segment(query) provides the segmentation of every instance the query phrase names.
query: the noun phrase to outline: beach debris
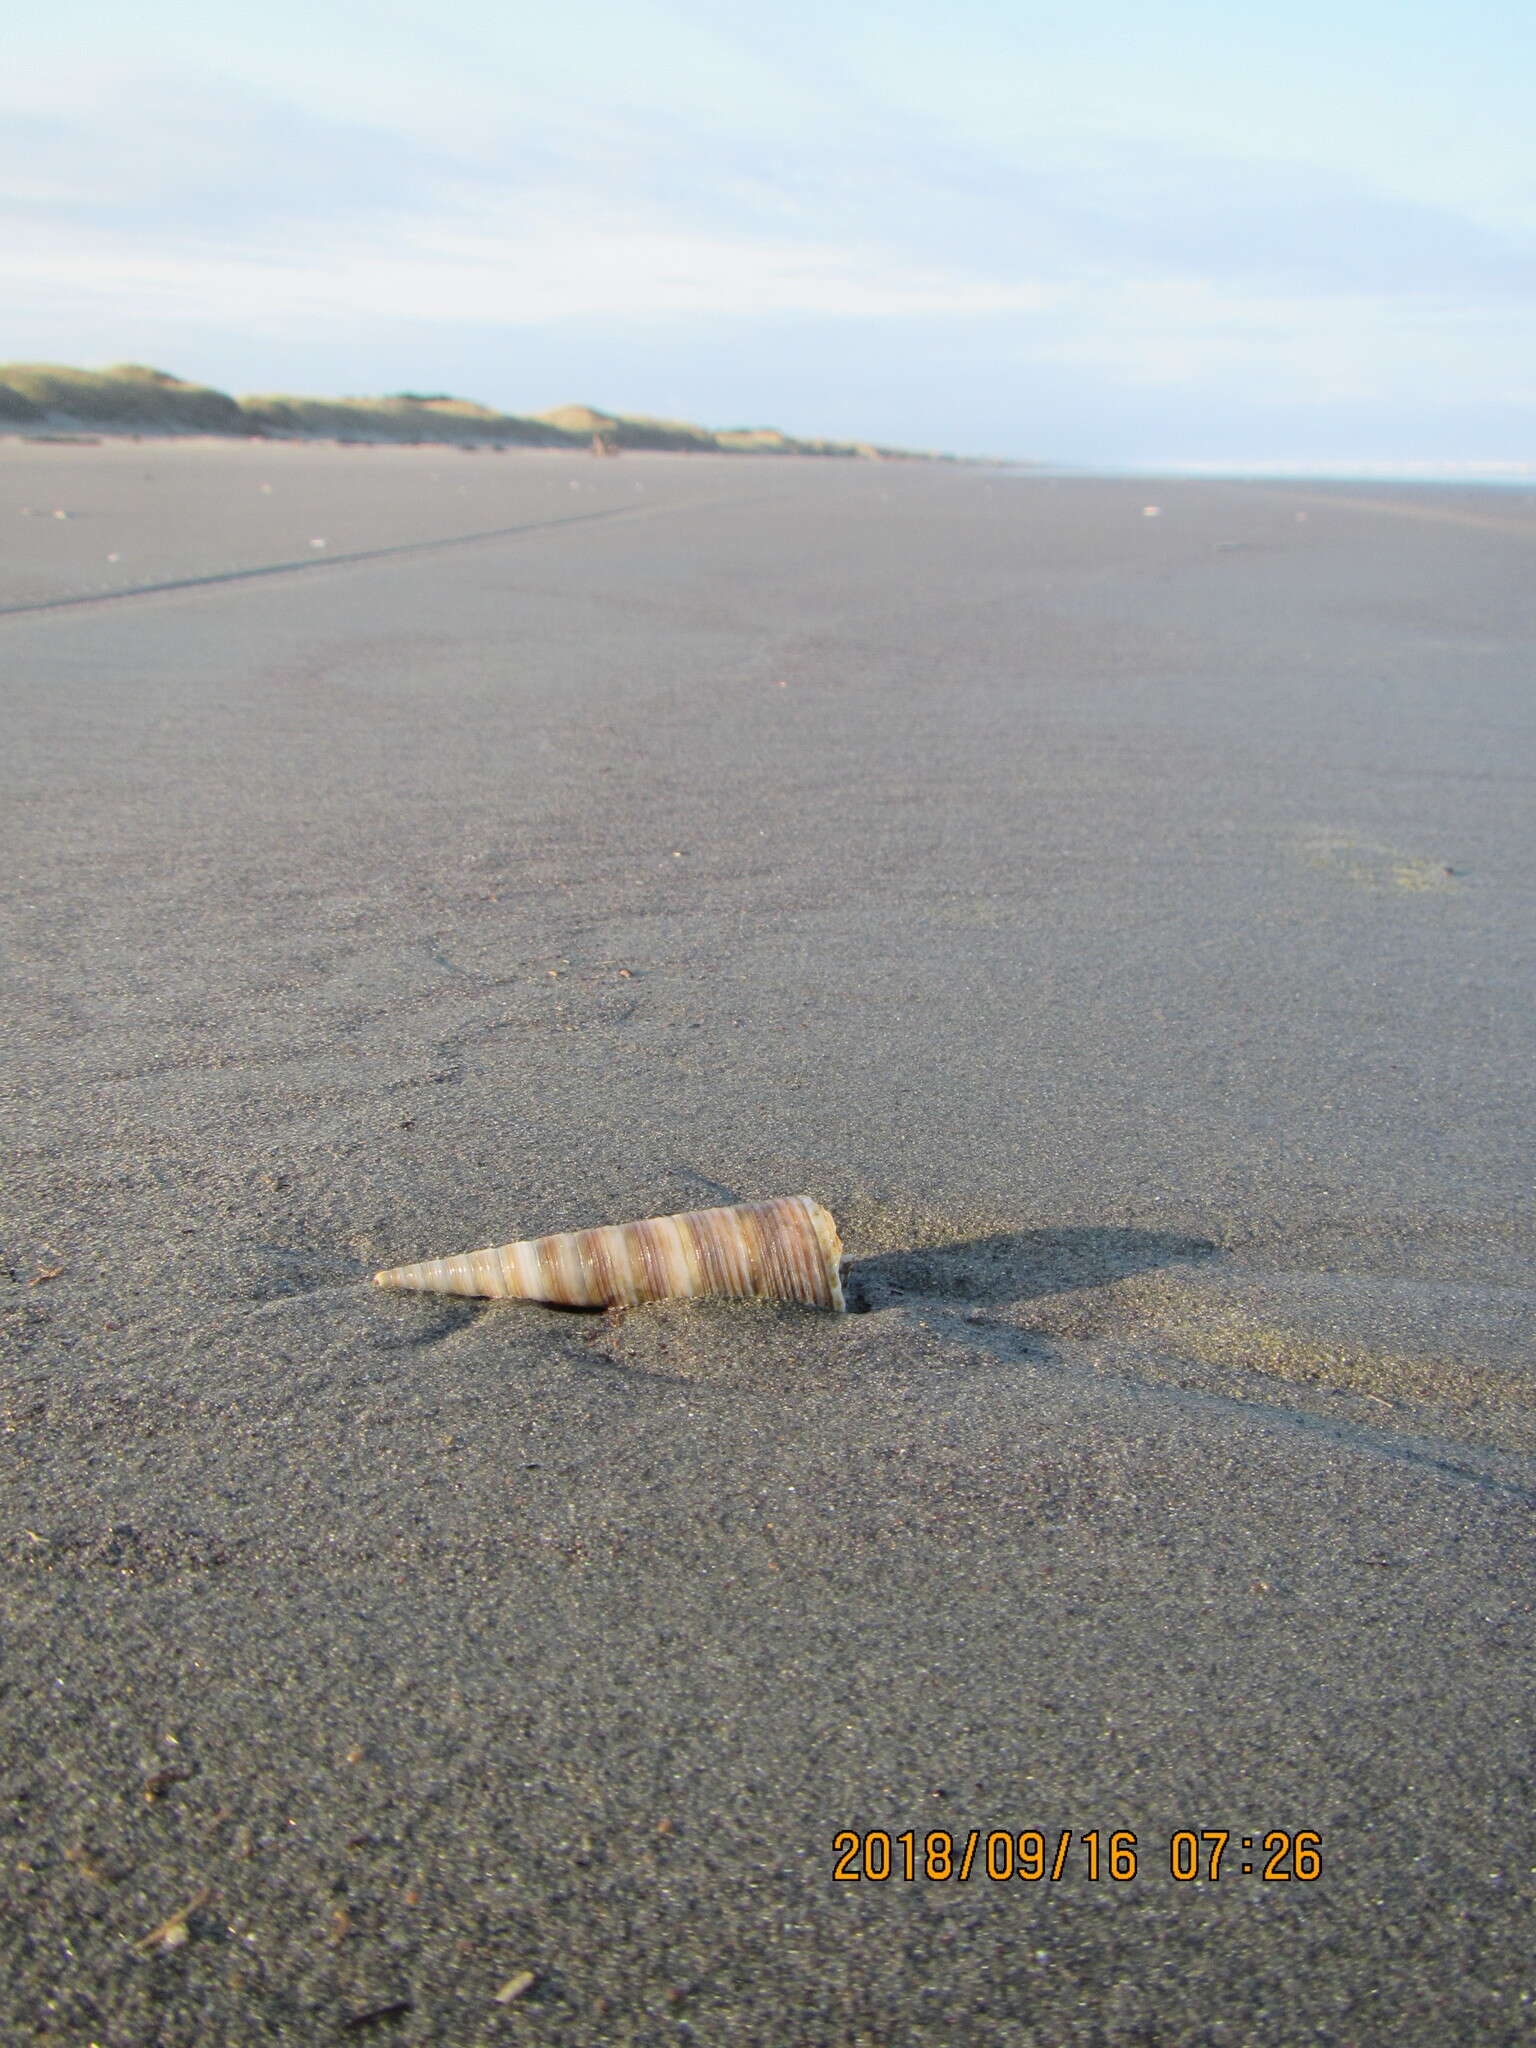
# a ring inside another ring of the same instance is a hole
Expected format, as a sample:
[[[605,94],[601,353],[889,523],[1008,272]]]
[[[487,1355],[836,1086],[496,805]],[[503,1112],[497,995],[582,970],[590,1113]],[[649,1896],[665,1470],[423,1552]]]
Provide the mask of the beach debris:
[[[171,1951],[185,1945],[190,1937],[189,1921],[192,1914],[200,1910],[212,1897],[212,1887],[204,1887],[194,1897],[134,1943],[134,1947],[142,1954]]]
[[[513,1974],[494,1994],[493,2002],[504,2005],[511,2004],[533,1988],[537,1980],[535,1972],[529,1969],[522,1969]]]
[[[408,1998],[398,1998],[366,2009],[343,2018],[340,2023],[343,2032],[361,2032],[388,2021],[404,2017],[414,2011],[414,2002]]]
[[[156,1804],[175,1785],[188,1781],[196,1775],[195,1768],[184,1764],[172,1764],[156,1771],[144,1780],[142,1795],[146,1804]]]
[[[809,1195],[797,1195],[546,1236],[397,1267],[374,1274],[375,1285],[436,1293],[537,1301],[552,1305],[593,1309],[633,1307],[648,1301],[709,1296],[794,1301],[840,1313],[847,1312],[841,1285],[842,1247],[834,1218]]]
[[[51,1266],[39,1265],[34,1274],[26,1283],[29,1288],[39,1286],[59,1277],[65,1270],[65,1266],[61,1263]]]

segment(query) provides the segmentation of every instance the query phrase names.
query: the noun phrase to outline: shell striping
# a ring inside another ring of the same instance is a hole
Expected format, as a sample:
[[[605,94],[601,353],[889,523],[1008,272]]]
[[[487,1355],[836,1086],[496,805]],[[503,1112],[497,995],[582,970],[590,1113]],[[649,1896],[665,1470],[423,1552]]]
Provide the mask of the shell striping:
[[[541,1237],[406,1265],[374,1274],[376,1285],[493,1298],[517,1298],[582,1308],[633,1306],[656,1299],[713,1296],[791,1300],[844,1313],[840,1276],[842,1250],[834,1218],[809,1196],[798,1195]]]

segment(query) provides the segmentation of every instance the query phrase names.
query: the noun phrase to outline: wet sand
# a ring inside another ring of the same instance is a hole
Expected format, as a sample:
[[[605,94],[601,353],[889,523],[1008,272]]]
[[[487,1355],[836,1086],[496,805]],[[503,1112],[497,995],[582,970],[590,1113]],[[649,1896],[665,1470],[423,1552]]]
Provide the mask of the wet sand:
[[[1532,698],[1536,501],[1515,492],[1065,479],[927,466],[255,446],[0,444],[8,1046],[1,1733],[9,1871],[0,2031],[13,2042],[199,2048],[210,2042],[1008,2044],[1505,2043],[1532,2029],[1532,1451]],[[383,1294],[375,1267],[543,1231],[802,1190],[837,1213],[859,1314],[674,1303],[617,1318]],[[839,1831],[896,1841],[887,1881],[834,1879]],[[1175,1834],[1229,1833],[1215,1882],[1170,1874]],[[988,1878],[1037,1829],[1060,1876]],[[1265,1837],[1320,1836],[1319,1877]],[[1111,1832],[1135,1833],[1137,1875],[1110,1876]]]

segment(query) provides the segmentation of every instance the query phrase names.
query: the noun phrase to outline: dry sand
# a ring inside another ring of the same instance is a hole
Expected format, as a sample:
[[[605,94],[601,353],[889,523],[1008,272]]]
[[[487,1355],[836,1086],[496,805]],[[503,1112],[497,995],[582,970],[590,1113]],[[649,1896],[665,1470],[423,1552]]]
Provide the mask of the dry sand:
[[[1515,493],[1090,481],[923,467],[254,446],[0,446],[8,954],[4,1583],[5,2041],[138,2048],[270,2043],[1213,2044],[1512,2043],[1532,2028],[1532,1687],[1531,749],[1536,503]],[[862,1315],[674,1304],[616,1319],[381,1294],[375,1266],[550,1229],[804,1189],[839,1215]],[[834,1882],[838,1830],[953,1834],[1073,1831],[1059,1880],[900,1879]],[[1266,1834],[1317,1832],[1322,1876],[1264,1882]],[[1169,1875],[1176,1830],[1231,1832],[1216,1883]],[[1108,1876],[1109,1831],[1136,1833],[1138,1875]]]

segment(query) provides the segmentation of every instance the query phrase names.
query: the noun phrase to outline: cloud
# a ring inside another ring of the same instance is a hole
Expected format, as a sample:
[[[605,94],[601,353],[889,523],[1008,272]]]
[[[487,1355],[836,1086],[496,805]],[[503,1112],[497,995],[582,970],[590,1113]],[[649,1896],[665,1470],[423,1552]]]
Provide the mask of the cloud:
[[[389,126],[325,116],[248,88],[187,77],[111,87],[86,98],[11,110],[0,124],[0,189],[9,218],[61,231],[96,228],[129,242],[170,245],[190,235],[216,234],[228,245],[301,222],[344,230],[360,218],[378,219],[449,189],[463,171],[462,161]],[[548,170],[532,156],[525,174],[533,181]]]
[[[356,316],[542,322],[576,317],[815,314],[846,319],[1036,311],[1061,295],[1033,278],[914,250],[888,212],[856,207],[819,218],[774,190],[763,163],[703,167],[688,143],[659,124],[602,122],[600,140],[546,116],[470,153],[452,153],[364,123],[336,121],[247,90],[158,88],[105,98],[85,123],[48,111],[12,121],[6,134],[1,214],[12,292],[93,294],[170,307],[200,303],[233,318]]]
[[[849,265],[849,300],[874,310],[927,304],[950,278],[960,311],[1096,279],[1185,280],[1289,294],[1456,294],[1536,300],[1536,248],[1444,210],[1381,194],[1310,166],[1120,145],[1000,155],[867,110],[793,141],[700,120],[566,101],[509,104],[499,127],[479,124],[456,145],[390,121],[337,117],[251,87],[186,76],[102,91],[88,104],[21,107],[0,130],[0,183],[11,228],[35,224],[94,263],[101,234],[147,258],[205,252],[211,239],[227,261],[265,263],[273,250],[392,241],[422,260],[439,238],[459,251],[525,260],[563,233],[595,259],[621,237],[699,251],[698,276],[719,276],[722,313],[761,302],[740,280],[751,255],[807,310],[826,306],[832,272]],[[636,265],[618,267],[640,291]],[[678,302],[662,285],[657,308]]]
[[[515,223],[444,229],[437,221],[398,221],[387,242],[216,250],[135,250],[93,230],[41,237],[12,229],[8,265],[14,298],[60,292],[163,312],[181,309],[232,320],[424,319],[442,324],[493,321],[516,327],[581,318],[676,320],[697,316],[774,319],[788,314],[872,320],[928,314],[956,319],[999,312],[1034,313],[1062,300],[1063,292],[1037,284],[891,266],[877,250],[712,239],[705,235],[524,218]]]

